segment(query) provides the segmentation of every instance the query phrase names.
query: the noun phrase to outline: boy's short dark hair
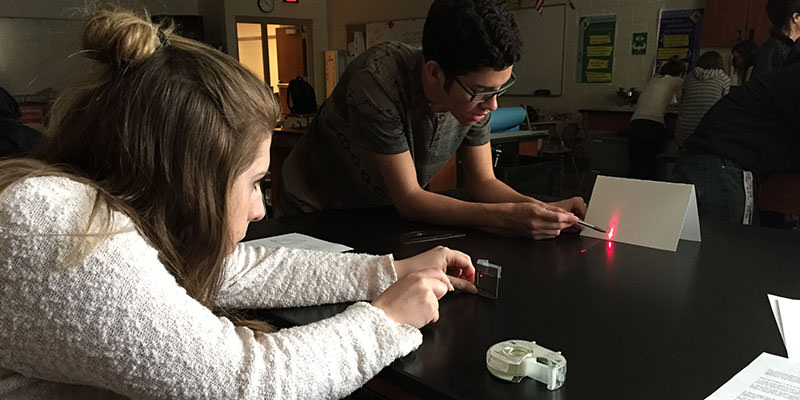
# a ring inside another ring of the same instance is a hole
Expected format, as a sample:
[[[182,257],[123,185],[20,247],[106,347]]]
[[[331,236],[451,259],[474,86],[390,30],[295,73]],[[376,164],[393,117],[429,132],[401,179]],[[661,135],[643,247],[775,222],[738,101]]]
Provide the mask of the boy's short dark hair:
[[[782,34],[784,29],[788,24],[792,16],[795,12],[800,13],[800,0],[767,0],[766,11],[775,32]]]
[[[724,69],[724,62],[722,56],[718,52],[714,51],[707,51],[702,54],[698,59],[697,66],[705,70],[720,69]]]
[[[521,44],[518,27],[511,13],[505,6],[505,1],[489,0],[435,0],[430,8],[424,25],[423,38],[423,53],[426,60],[436,61],[441,67],[450,82],[457,76],[489,67],[499,71],[508,67],[519,61],[521,54]]]
[[[668,60],[661,65],[659,72],[662,75],[681,76],[685,73],[686,65],[676,56],[674,56]]]

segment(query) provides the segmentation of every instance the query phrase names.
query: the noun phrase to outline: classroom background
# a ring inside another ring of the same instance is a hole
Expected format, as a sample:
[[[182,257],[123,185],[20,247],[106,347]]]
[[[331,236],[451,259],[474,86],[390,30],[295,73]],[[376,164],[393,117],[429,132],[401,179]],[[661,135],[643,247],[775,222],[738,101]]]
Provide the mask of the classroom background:
[[[731,69],[731,47],[745,38],[762,44],[770,34],[763,0],[545,0],[540,8],[535,0],[506,0],[517,20],[523,39],[523,60],[514,67],[519,82],[498,101],[503,109],[523,108],[525,117],[503,129],[547,133],[527,137],[508,135],[494,146],[496,174],[517,189],[534,194],[557,197],[576,194],[589,198],[596,175],[625,176],[628,169],[627,132],[636,97],[661,62],[676,54],[690,67],[699,55],[706,50],[718,50],[735,85],[740,80]],[[149,13],[156,20],[171,19],[182,34],[205,42],[239,59],[275,91],[282,105],[282,121],[274,142],[272,176],[276,176],[282,160],[313,116],[313,109],[302,109],[289,98],[290,83],[300,77],[312,86],[316,103],[321,104],[350,60],[370,45],[386,39],[418,43],[430,0],[387,1],[351,0],[118,0],[119,6]],[[76,54],[84,0],[6,0],[0,10],[0,84],[21,103],[22,122],[42,130],[50,103],[68,83],[84,75],[88,64]],[[772,226],[797,227],[800,179],[789,177],[773,190],[766,184],[764,190],[776,195],[761,202],[766,213],[776,213]],[[455,157],[428,189],[439,191],[459,189],[458,161]],[[670,180],[677,149],[673,142],[666,153],[659,157],[659,179]],[[668,131],[673,131],[678,106],[670,106],[665,120]]]

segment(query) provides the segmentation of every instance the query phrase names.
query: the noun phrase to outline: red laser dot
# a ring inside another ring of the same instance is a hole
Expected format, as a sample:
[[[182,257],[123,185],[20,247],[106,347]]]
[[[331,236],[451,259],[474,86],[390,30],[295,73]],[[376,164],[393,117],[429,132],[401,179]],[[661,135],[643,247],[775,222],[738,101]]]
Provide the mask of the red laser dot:
[[[607,234],[608,239],[612,239],[614,236],[614,228],[612,227]]]
[[[588,250],[585,249],[583,249],[579,251],[581,252],[579,253],[584,253]]]

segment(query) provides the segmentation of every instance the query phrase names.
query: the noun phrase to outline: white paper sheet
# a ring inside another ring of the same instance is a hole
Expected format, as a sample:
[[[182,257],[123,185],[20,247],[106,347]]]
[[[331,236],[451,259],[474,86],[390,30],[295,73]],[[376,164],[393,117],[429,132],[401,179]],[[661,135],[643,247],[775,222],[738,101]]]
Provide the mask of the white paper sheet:
[[[291,233],[243,242],[244,244],[252,246],[261,246],[270,248],[281,247],[293,248],[320,251],[329,252],[343,252],[351,250],[353,248],[340,244],[326,241],[298,233]]]
[[[786,358],[766,353],[763,353],[705,400],[797,400],[800,396],[800,363],[793,362]]]
[[[793,360],[800,361],[800,300],[786,298],[768,294],[768,299],[779,330],[788,354],[789,359]]]

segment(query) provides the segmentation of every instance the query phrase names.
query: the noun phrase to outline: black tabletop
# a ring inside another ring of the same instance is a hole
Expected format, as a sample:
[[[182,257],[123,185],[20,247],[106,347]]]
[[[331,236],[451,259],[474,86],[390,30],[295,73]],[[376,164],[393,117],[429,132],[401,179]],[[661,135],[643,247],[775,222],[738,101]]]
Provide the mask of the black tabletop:
[[[461,293],[449,294],[440,301],[440,321],[423,328],[424,342],[418,350],[392,364],[381,375],[423,398],[488,399],[704,399],[763,352],[787,356],[767,300],[767,293],[800,299],[800,233],[701,221],[703,243],[681,241],[675,253],[581,237],[575,233],[565,233],[553,240],[536,241],[502,237],[476,230],[435,227],[402,220],[391,207],[350,211],[333,211],[252,223],[247,240],[295,231],[353,247],[355,251],[408,257],[439,244],[463,251],[475,260],[484,258],[503,267],[498,300]],[[533,340],[551,350],[562,351],[567,361],[567,380],[561,389],[551,392],[542,384],[527,378],[515,385],[492,377],[485,367],[486,351],[492,344],[509,339]],[[260,311],[256,315],[290,324],[309,323],[337,313],[347,306],[341,304],[306,308]],[[465,237],[430,243],[405,245],[402,235],[413,230],[441,230],[467,233]]]

